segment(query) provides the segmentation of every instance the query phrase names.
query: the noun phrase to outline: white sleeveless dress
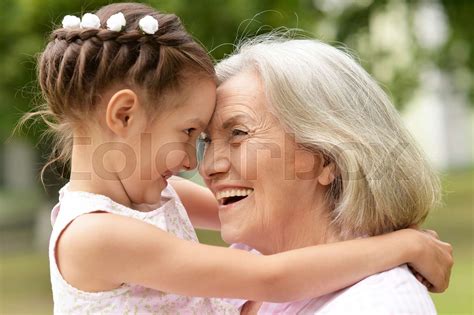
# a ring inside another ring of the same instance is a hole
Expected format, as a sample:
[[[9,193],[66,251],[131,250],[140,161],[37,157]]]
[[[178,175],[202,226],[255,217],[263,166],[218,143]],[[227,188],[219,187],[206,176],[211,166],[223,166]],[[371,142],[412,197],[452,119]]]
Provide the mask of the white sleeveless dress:
[[[224,300],[211,298],[189,297],[162,292],[137,285],[125,284],[114,290],[99,292],[85,292],[74,287],[65,281],[60,273],[56,263],[55,250],[58,238],[63,230],[78,216],[99,210],[136,219],[149,223],[182,239],[198,243],[197,237],[182,203],[173,188],[169,185],[162,191],[162,203],[160,207],[150,212],[143,212],[137,211],[115,202],[106,196],[85,192],[69,191],[67,183],[60,191],[59,203],[53,208],[51,217],[53,228],[49,248],[50,271],[55,314],[238,314],[239,312],[237,308]]]

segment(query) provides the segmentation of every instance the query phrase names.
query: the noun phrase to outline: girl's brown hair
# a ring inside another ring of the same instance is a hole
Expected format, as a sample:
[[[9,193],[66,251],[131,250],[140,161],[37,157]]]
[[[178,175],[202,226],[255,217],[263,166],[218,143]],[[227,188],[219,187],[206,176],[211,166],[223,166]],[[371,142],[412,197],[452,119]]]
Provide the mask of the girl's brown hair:
[[[40,116],[49,126],[55,138],[52,157],[43,170],[49,165],[57,161],[68,163],[72,148],[72,126],[85,120],[95,109],[99,96],[108,88],[116,84],[120,84],[133,88],[139,88],[146,100],[155,100],[147,104],[157,104],[156,100],[167,92],[177,89],[190,75],[203,75],[213,79],[215,74],[212,61],[206,52],[186,31],[177,16],[173,14],[163,14],[144,4],[132,3],[118,3],[104,6],[95,13],[99,18],[101,23],[100,29],[86,28],[58,28],[52,32],[48,44],[38,59],[38,78],[43,97],[47,104],[38,110],[25,115],[23,122],[34,116]],[[155,35],[145,34],[139,29],[138,22],[148,14],[158,20],[159,28]],[[119,32],[108,30],[105,25],[108,17],[120,12],[124,14],[126,21],[125,29]]]

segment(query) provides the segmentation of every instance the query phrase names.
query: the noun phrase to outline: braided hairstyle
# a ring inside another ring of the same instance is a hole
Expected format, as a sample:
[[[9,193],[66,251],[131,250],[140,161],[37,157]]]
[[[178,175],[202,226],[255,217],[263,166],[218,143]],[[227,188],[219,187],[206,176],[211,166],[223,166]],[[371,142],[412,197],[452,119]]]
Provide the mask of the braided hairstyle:
[[[72,146],[72,127],[78,125],[96,110],[96,104],[101,94],[116,83],[140,90],[140,95],[154,102],[145,102],[148,110],[156,110],[157,99],[171,90],[175,90],[191,75],[215,79],[214,64],[206,52],[186,31],[177,16],[173,14],[163,14],[144,4],[132,3],[118,3],[104,6],[95,13],[101,21],[100,29],[86,28],[58,28],[52,32],[48,44],[38,59],[38,77],[43,97],[46,101],[45,107],[26,115],[25,120],[38,115],[49,125],[55,139],[52,156],[43,169],[41,176],[47,166],[55,162],[69,162]],[[159,30],[153,35],[141,33],[138,24],[139,20],[147,15],[154,17],[159,23]],[[126,20],[126,28],[119,32],[106,29],[105,24],[108,18],[119,12],[123,13]]]

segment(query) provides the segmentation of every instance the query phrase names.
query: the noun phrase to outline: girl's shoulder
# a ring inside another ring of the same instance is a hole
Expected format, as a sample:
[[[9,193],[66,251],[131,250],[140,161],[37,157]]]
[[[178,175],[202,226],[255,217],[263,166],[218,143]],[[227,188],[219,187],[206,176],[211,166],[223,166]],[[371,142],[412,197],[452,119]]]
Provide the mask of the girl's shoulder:
[[[190,240],[198,241],[186,211],[178,195],[171,185],[167,185],[161,193],[161,202],[156,209],[145,212],[132,209],[113,200],[107,196],[83,191],[70,191],[67,183],[59,192],[59,201],[52,211],[51,220],[53,227],[53,232],[58,229],[58,232],[63,229],[78,217],[86,214],[98,212],[105,212],[135,219],[151,224],[161,229],[176,235],[176,236]]]
[[[116,276],[122,275],[121,266],[131,264],[130,259],[147,259],[147,253],[151,252],[160,254],[159,247],[168,242],[170,236],[197,242],[197,237],[176,194],[172,188],[165,189],[161,206],[154,210],[147,212],[137,211],[115,202],[106,196],[80,191],[69,191],[67,185],[60,191],[59,203],[53,208],[52,219],[53,229],[50,241],[50,259],[53,269],[57,269],[59,275],[76,288],[86,291],[107,290],[119,287],[125,280]],[[148,235],[152,235],[151,242]]]
[[[131,306],[135,306],[139,312],[148,313],[152,305],[154,310],[161,310],[165,313],[174,313],[182,311],[186,313],[227,314],[235,308],[231,305],[215,302],[205,298],[180,296],[165,292],[174,292],[166,289],[166,285],[175,282],[182,270],[176,270],[176,253],[188,253],[181,249],[186,242],[143,221],[106,212],[96,212],[79,216],[68,226],[57,243],[56,257],[50,255],[53,292],[56,303],[63,304],[60,313],[68,313],[80,303],[88,304],[80,311],[87,310],[102,313],[122,313]],[[225,312],[213,312],[223,306]],[[55,272],[55,261],[60,269]],[[70,302],[66,303],[65,296]]]

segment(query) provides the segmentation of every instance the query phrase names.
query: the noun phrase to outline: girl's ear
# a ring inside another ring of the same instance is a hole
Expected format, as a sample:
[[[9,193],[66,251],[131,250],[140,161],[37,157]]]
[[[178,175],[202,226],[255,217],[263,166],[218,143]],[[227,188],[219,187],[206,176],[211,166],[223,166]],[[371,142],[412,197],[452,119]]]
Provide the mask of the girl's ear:
[[[123,89],[116,92],[110,99],[107,105],[105,121],[108,127],[113,133],[120,137],[127,137],[130,133],[133,127],[138,127],[137,124],[143,123],[143,115],[141,115],[141,107],[137,96],[135,92],[129,89]]]

